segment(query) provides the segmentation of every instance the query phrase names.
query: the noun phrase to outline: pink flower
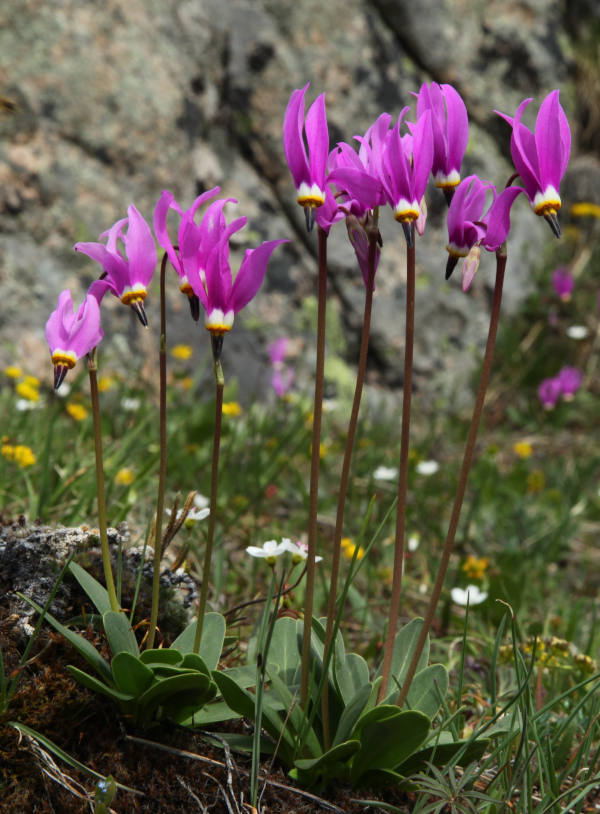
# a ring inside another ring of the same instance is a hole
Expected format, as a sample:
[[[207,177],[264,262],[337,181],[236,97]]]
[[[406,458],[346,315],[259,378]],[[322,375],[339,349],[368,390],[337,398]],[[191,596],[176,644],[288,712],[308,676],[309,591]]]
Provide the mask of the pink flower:
[[[108,290],[118,297],[123,304],[131,306],[138,316],[143,325],[148,326],[143,303],[147,295],[147,288],[153,275],[157,260],[155,244],[150,228],[136,208],[132,204],[128,209],[128,217],[118,221],[107,231],[102,234],[99,238],[107,237],[107,243],[81,242],[75,244],[74,249],[86,254],[101,265],[103,269],[103,277],[92,284],[89,291],[100,302]],[[118,240],[124,244],[127,260],[118,247]]]
[[[312,230],[314,209],[319,207],[325,202],[326,186],[326,168],[329,149],[329,139],[325,105],[325,95],[321,94],[310,107],[305,118],[305,95],[310,83],[306,83],[305,88],[294,90],[291,95],[285,113],[283,125],[283,144],[287,162],[290,169],[297,192],[297,201],[305,210],[307,229]],[[304,133],[308,147],[308,156],[304,141]]]
[[[46,337],[50,350],[52,363],[54,367],[54,388],[58,390],[69,369],[73,368],[77,360],[84,356],[97,346],[104,336],[100,326],[100,307],[96,298],[88,293],[76,313],[73,313],[73,304],[70,290],[64,290],[59,296],[56,310],[50,315],[45,327]]]
[[[469,132],[467,110],[461,97],[451,85],[432,82],[429,86],[423,83],[417,96],[417,117],[421,117],[427,109],[431,112],[434,154],[433,159],[432,172],[436,186],[443,189],[449,199],[453,191],[460,181],[460,168],[467,147]]]
[[[568,269],[560,267],[555,270],[552,277],[552,283],[555,291],[559,298],[564,302],[568,302],[571,298],[574,287],[574,278]]]
[[[557,217],[557,213],[561,206],[561,199],[558,190],[569,160],[571,144],[571,136],[569,124],[563,109],[559,102],[559,90],[554,90],[548,94],[540,106],[534,132],[532,132],[520,121],[524,111],[533,99],[526,99],[519,106],[513,118],[496,111],[501,116],[512,126],[511,153],[515,167],[522,180],[534,211],[538,215],[545,217],[556,236],[560,238],[560,229]]]

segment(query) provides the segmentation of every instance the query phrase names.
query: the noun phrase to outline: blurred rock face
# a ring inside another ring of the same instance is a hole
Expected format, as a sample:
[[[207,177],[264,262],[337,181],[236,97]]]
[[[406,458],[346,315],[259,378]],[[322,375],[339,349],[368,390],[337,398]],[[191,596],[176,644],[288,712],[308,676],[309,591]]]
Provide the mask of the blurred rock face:
[[[69,285],[79,298],[99,271],[96,265],[71,251],[77,240],[94,240],[134,203],[149,221],[161,190],[168,187],[186,207],[199,192],[218,184],[249,218],[250,246],[263,239],[290,237],[292,242],[274,253],[263,290],[248,310],[251,323],[262,330],[246,330],[240,318],[227,342],[225,361],[248,393],[267,383],[266,340],[303,329],[297,309],[314,288],[316,235],[306,235],[281,146],[281,121],[290,92],[310,80],[309,99],[325,90],[332,145],[363,132],[384,109],[395,116],[424,81],[451,82],[464,97],[471,118],[471,139],[463,175],[473,172],[499,185],[509,177],[508,128],[493,112],[494,107],[512,114],[523,97],[532,96],[538,103],[551,88],[561,87],[561,99],[571,119],[577,112],[574,53],[586,27],[569,23],[568,2],[448,0],[341,0],[289,2],[285,0],[114,0],[101,4],[75,0],[3,0],[0,21],[0,363],[6,363],[13,353],[43,373],[47,358],[42,329],[60,290]],[[443,283],[445,260],[444,203],[433,188],[428,197],[429,225],[417,251],[420,280],[428,295],[418,297],[416,361],[420,384],[438,382],[438,376],[461,368],[455,350],[450,360],[443,346],[453,342],[461,349],[482,341],[487,328],[487,305],[480,293],[493,282],[494,258],[485,257],[475,283],[475,301],[460,292],[458,282]],[[371,378],[388,386],[398,385],[403,339],[403,239],[398,225],[383,217],[384,254],[378,271]],[[349,361],[357,349],[363,289],[342,225],[331,237],[332,308],[339,313]],[[509,250],[508,307],[522,294],[539,245],[553,238],[520,200],[515,209]],[[180,313],[168,340],[209,346],[204,330],[187,320],[187,305],[173,283],[171,310]],[[130,311],[105,300],[105,334],[124,333],[128,342],[153,344],[141,335]],[[579,18],[600,19],[597,3],[577,2]],[[151,321],[158,321],[158,298],[147,302]],[[310,358],[312,337],[307,333],[306,354]],[[233,267],[248,244],[240,243]]]

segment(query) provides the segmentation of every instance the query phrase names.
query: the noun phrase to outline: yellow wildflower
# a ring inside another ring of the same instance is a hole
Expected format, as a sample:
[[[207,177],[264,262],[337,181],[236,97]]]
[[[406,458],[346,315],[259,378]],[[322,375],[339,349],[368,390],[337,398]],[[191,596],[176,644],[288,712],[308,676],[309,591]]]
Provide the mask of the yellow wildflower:
[[[519,458],[524,459],[529,458],[532,454],[533,449],[531,444],[527,441],[518,441],[513,446],[513,451]]]
[[[469,555],[463,564],[461,568],[466,574],[469,579],[483,579],[487,568],[489,564],[489,560],[487,557],[479,558],[472,555]]]
[[[542,470],[534,470],[528,475],[527,480],[527,493],[533,493],[538,492],[543,490],[545,486],[545,476]]]
[[[1,447],[1,452],[4,457],[15,462],[22,468],[36,464],[36,459],[35,455],[30,447],[23,445],[10,445],[6,444]]]
[[[111,389],[115,386],[116,382],[116,378],[109,376],[100,376],[98,379],[98,390],[101,392],[105,392]]]
[[[600,218],[600,206],[590,202],[577,202],[572,205],[571,210],[571,214],[575,216],[591,216],[596,218]]]
[[[15,389],[17,394],[23,398],[29,401],[35,402],[39,401],[40,396],[37,387],[27,383],[26,381],[21,381],[16,385]]]
[[[345,557],[349,559],[353,559],[355,550],[356,550],[356,559],[359,560],[363,558],[365,554],[364,550],[361,546],[357,546],[351,538],[343,538],[341,541],[342,551]]]
[[[9,366],[4,369],[4,373],[7,377],[15,379],[19,379],[23,374],[21,369],[17,366]]]
[[[237,416],[241,415],[242,411],[241,405],[237,402],[225,402],[222,406],[223,415],[228,416]]]
[[[129,485],[134,481],[135,477],[133,470],[130,468],[121,468],[116,474],[114,480],[116,484],[125,486]]]
[[[171,355],[175,358],[181,360],[187,360],[191,358],[193,351],[192,347],[188,345],[183,344],[179,344],[174,346],[171,350]]]
[[[35,388],[39,388],[40,384],[40,379],[35,376],[31,375],[25,375],[23,378],[23,382]]]
[[[185,390],[190,390],[193,386],[193,378],[188,376],[182,378],[178,380],[178,383],[181,388]]]
[[[87,417],[88,413],[86,407],[80,404],[71,403],[66,405],[66,410],[71,417],[78,421],[83,421]]]
[[[328,448],[326,444],[322,443],[320,443],[319,450],[319,455],[322,460],[326,455],[328,451]]]

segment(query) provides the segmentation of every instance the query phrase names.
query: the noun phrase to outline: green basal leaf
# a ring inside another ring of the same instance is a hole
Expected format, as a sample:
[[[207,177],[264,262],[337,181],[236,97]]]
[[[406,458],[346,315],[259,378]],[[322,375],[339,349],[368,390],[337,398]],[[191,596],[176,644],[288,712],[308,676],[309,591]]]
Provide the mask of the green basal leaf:
[[[421,746],[426,739],[430,728],[430,720],[422,713],[414,711],[406,711],[394,706],[380,705],[369,712],[360,720],[357,730],[361,743],[361,750],[354,756],[351,772],[351,782],[356,785],[366,773],[372,769],[394,770]]]
[[[405,777],[397,772],[390,769],[371,769],[363,774],[360,782],[362,786],[373,788],[378,788],[392,785],[396,788],[401,788],[412,787],[412,784],[407,783]],[[401,809],[394,809],[399,812]]]
[[[406,776],[414,774],[420,771],[426,771],[428,762],[438,766],[443,766],[454,760],[455,756],[464,748],[464,753],[458,761],[459,765],[464,766],[481,758],[490,742],[487,738],[473,741],[461,740],[450,743],[442,743],[417,751],[401,764],[395,770]]]
[[[192,712],[191,716],[180,722],[182,726],[194,728],[194,727],[203,728],[207,725],[242,718],[241,714],[234,712],[225,701],[218,701],[206,705]]]
[[[91,575],[75,562],[71,562],[69,566],[69,570],[85,592],[101,615],[112,610],[109,597],[107,590]]]
[[[293,765],[294,756],[296,747],[294,739],[285,725],[285,721],[281,714],[274,709],[268,697],[268,693],[263,697],[262,718],[262,723],[265,730],[279,743],[278,750],[278,755],[285,764],[289,766]],[[241,687],[230,677],[224,673],[215,671],[212,675],[223,697],[232,710],[250,720],[255,721],[255,696]]]
[[[187,653],[182,660],[180,667],[194,670],[211,675],[211,671],[201,656],[195,653]]]
[[[183,701],[186,706],[192,704],[192,708],[197,708],[213,699],[216,693],[216,686],[209,676],[202,673],[193,672],[161,679],[140,696],[138,700],[138,720],[149,720],[160,705],[164,706],[173,701],[177,707],[177,698],[180,694],[185,693]]]
[[[308,749],[312,757],[316,758],[322,755],[322,749],[318,738],[312,726],[308,726],[307,718],[300,704],[297,694],[293,694],[275,671],[267,670],[274,693],[278,696],[283,705],[285,712],[285,719],[281,722],[294,730],[296,736],[302,735],[301,750]]]
[[[220,732],[216,733],[207,733],[203,738],[217,747],[221,747],[225,743],[234,751],[247,754],[251,754],[253,749],[254,739],[252,735],[244,735],[239,733]],[[260,752],[264,755],[273,755],[275,751],[275,744],[269,739],[265,737],[261,737],[260,744]]]
[[[199,649],[198,652],[206,664],[209,670],[217,669],[223,646],[226,628],[225,618],[221,614],[214,612],[205,613]],[[196,620],[188,625],[172,644],[170,649],[178,650],[184,655],[194,652],[194,642],[196,631]]]
[[[449,680],[447,670],[443,664],[433,664],[415,674],[407,698],[406,705],[407,709],[413,709],[423,712],[431,719],[436,715],[447,693]],[[395,704],[399,694],[399,690],[392,693],[386,699],[384,703]]]
[[[423,619],[418,618],[413,620],[398,631],[394,641],[391,664],[389,688],[393,688],[397,684],[401,687],[404,681],[423,623]],[[424,669],[427,665],[429,657],[429,637],[427,639],[419,660],[416,672]],[[381,665],[376,675],[381,675]]]
[[[112,652],[115,653],[128,652],[137,658],[139,655],[139,651],[136,638],[127,615],[123,612],[109,611],[103,614],[103,624]]]
[[[165,664],[176,665],[182,662],[183,656],[178,650],[171,648],[162,648],[160,649],[152,649],[144,650],[140,655],[140,660],[149,666],[152,665]]]
[[[199,674],[211,676],[210,672],[207,669],[199,670],[194,667],[184,667],[183,664],[176,665],[160,664],[150,664],[146,667],[149,667],[157,678],[165,678],[177,675],[192,674]]]
[[[338,692],[345,706],[355,697],[356,693],[366,685],[370,686],[369,677],[369,669],[367,663],[360,655],[354,653],[350,653],[345,656],[344,662],[338,662],[337,657],[335,662],[334,669],[335,680],[337,685]]]
[[[154,680],[154,672],[138,658],[127,652],[122,652],[116,654],[113,658],[111,664],[114,680],[117,687],[121,692],[129,694],[136,698],[142,695],[152,684]]]
[[[108,697],[120,704],[124,704],[136,701],[133,695],[113,688],[107,685],[85,672],[71,665],[67,665],[67,669],[74,678],[82,685],[98,693]]]
[[[353,755],[359,751],[361,746],[360,741],[356,740],[350,740],[333,747],[318,757],[310,759],[299,759],[295,761],[295,767],[302,772],[311,772],[315,774],[327,767],[339,766],[347,762]]]
[[[366,684],[357,691],[354,696],[346,706],[341,714],[333,742],[333,746],[339,745],[350,738],[359,719],[366,710],[367,704],[371,696],[371,684]]]
[[[277,667],[279,677],[288,687],[293,683],[297,672],[300,668],[300,651],[298,645],[298,626],[297,621],[288,617],[280,617],[275,624],[267,658],[267,668]]]
[[[92,644],[80,635],[66,627],[56,620],[50,613],[46,612],[45,617],[48,621],[76,650],[96,671],[104,680],[112,685],[112,673],[109,666]],[[37,603],[20,593],[16,594],[40,613],[43,613],[43,610]]]

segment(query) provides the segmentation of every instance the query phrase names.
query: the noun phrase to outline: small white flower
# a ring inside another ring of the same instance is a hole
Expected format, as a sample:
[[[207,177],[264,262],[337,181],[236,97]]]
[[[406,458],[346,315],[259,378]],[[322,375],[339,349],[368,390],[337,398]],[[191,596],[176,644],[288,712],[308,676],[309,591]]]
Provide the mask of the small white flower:
[[[195,494],[193,501],[195,505],[198,509],[203,509],[209,506],[210,502],[209,498],[199,493]]]
[[[58,390],[54,391],[56,396],[61,397],[59,398],[64,398],[70,394],[71,390],[71,386],[68,381],[64,381]]]
[[[418,548],[420,543],[420,539],[418,534],[414,534],[409,537],[407,546],[409,552],[415,552]]]
[[[190,508],[184,522],[184,525],[189,528],[193,526],[197,522],[206,518],[210,513],[210,508],[205,508],[201,509],[195,508]],[[165,513],[170,517],[172,513],[172,509],[166,508]],[[183,510],[184,509],[180,509],[177,514],[177,519],[179,519]]]
[[[277,557],[289,550],[286,543],[292,541],[287,541],[285,540],[279,543],[275,540],[269,540],[264,543],[262,547],[250,546],[246,547],[246,551],[250,556],[265,559],[269,565],[273,565],[275,562]]]
[[[463,606],[467,605],[471,606],[480,604],[486,600],[488,596],[487,592],[483,591],[476,585],[469,585],[464,589],[456,587],[451,590],[451,597],[454,603]]]
[[[141,404],[141,399],[132,397],[124,397],[121,402],[121,406],[124,410],[133,412],[138,410]]]
[[[36,402],[26,399],[18,399],[15,404],[16,411],[25,412],[37,409],[41,407],[40,402]]]
[[[439,463],[434,460],[425,460],[417,463],[416,468],[417,473],[425,476],[429,476],[435,474],[439,469]]]
[[[288,538],[282,538],[282,545],[286,545],[286,550],[292,554],[292,559],[295,564],[307,559],[308,553],[308,545],[299,541],[295,543]],[[323,558],[319,556],[315,556],[315,563],[322,561]]]
[[[374,479],[378,480],[389,481],[395,480],[398,475],[398,469],[394,467],[387,467],[382,465],[382,466],[377,467],[373,474]]]
[[[566,333],[568,337],[577,340],[582,340],[586,338],[589,334],[589,329],[584,325],[572,325],[567,328]]]

